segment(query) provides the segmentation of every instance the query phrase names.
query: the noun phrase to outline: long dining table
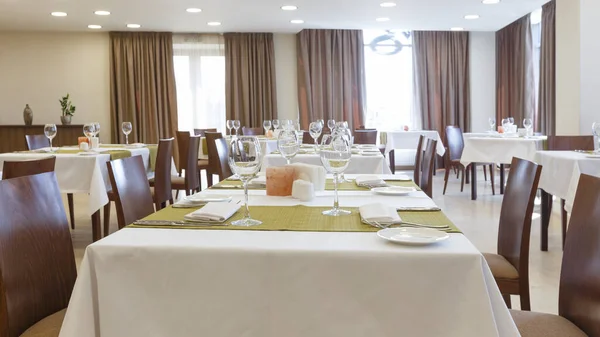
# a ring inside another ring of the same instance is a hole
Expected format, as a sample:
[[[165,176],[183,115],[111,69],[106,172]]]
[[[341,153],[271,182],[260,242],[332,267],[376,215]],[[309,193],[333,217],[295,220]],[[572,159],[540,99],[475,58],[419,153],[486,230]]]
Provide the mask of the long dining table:
[[[250,210],[253,217],[263,221],[263,225],[253,227],[174,225],[161,228],[131,225],[89,246],[85,253],[60,335],[66,337],[116,336],[141,337],[159,336],[264,337],[310,337],[340,336],[352,337],[417,336],[476,337],[485,336],[519,336],[485,259],[475,247],[444,214],[422,191],[417,190],[408,196],[379,195],[350,183],[340,184],[340,206],[352,211],[351,216],[334,218],[321,215],[321,211],[333,205],[333,192],[329,181],[327,188],[311,201],[304,202],[288,197],[267,196],[264,189],[250,189]],[[446,241],[424,247],[404,246],[385,241],[377,235],[377,228],[361,223],[357,207],[374,202],[386,204],[403,210],[398,213],[404,220],[432,224],[447,223],[450,227],[450,236]],[[169,207],[149,216],[147,220],[180,220],[195,209]],[[199,193],[203,196],[231,196],[234,204],[244,199],[240,188],[211,188]],[[390,183],[417,187],[413,183],[391,176],[380,176]],[[236,181],[228,181],[222,186],[229,186]]]

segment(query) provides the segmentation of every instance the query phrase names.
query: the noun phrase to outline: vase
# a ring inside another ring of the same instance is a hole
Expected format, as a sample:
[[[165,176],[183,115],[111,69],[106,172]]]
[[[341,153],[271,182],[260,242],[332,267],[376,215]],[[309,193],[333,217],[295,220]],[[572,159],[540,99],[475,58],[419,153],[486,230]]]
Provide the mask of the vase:
[[[63,125],[69,125],[71,124],[71,120],[72,116],[68,115],[63,115],[65,116],[61,116],[61,121]]]
[[[31,108],[30,108],[28,104],[26,104],[26,106],[23,112],[23,116],[25,125],[27,126],[31,126],[33,121],[33,112]]]

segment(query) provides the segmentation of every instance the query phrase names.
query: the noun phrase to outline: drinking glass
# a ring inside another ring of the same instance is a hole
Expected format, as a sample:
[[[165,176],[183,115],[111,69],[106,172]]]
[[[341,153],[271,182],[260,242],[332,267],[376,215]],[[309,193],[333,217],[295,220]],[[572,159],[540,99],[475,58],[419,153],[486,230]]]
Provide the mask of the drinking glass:
[[[594,135],[595,135],[599,143],[598,147],[595,152],[599,152],[600,154],[600,122],[594,122],[592,126],[592,130]]]
[[[320,119],[316,121],[319,122],[321,124],[321,128],[324,128],[325,127],[325,123],[323,119]]]
[[[351,157],[351,146],[345,138],[340,134],[332,133],[331,136],[323,138],[320,154],[321,161],[326,170],[334,175],[334,204],[332,209],[323,212],[322,214],[329,216],[342,216],[351,214],[350,211],[339,209],[338,190],[338,175],[344,172],[348,167]]]
[[[312,122],[309,127],[309,131],[310,135],[314,140],[316,146],[318,146],[318,139],[320,136],[321,135],[323,126],[322,126],[320,122]]]
[[[126,138],[126,145],[128,145],[128,136],[132,131],[132,123],[130,122],[123,122],[122,125],[122,132],[125,134]]]
[[[100,131],[100,124],[101,123],[97,122],[92,123],[94,124],[95,132],[94,137],[97,137]]]
[[[95,133],[95,128],[94,123],[88,123],[83,126],[83,132],[84,134],[88,139],[90,145],[92,144],[91,139],[91,137],[93,137]]]
[[[55,124],[46,124],[44,127],[44,132],[45,136],[49,139],[50,145],[50,151],[52,152],[53,150],[52,145],[52,141],[54,137],[55,137],[57,132],[57,128]]]
[[[271,129],[272,123],[270,120],[265,120],[263,123],[263,127],[265,130],[265,137],[270,129]]]
[[[503,119],[502,120],[502,125],[504,133],[507,133],[511,130],[507,130],[509,129],[510,122],[509,124],[509,119],[507,118]]]
[[[491,132],[497,131],[495,129],[496,123],[496,119],[494,117],[490,117],[488,121],[490,126]]]
[[[533,126],[533,122],[532,119],[528,118],[525,118],[523,121],[523,126],[524,126],[526,130],[526,134],[525,138],[528,138],[529,136],[529,131],[532,127]]]
[[[237,175],[243,184],[245,197],[245,211],[243,219],[231,222],[232,226],[242,226],[246,227],[259,225],[263,222],[251,218],[248,203],[248,182],[255,177],[260,170],[262,162],[261,149],[260,143],[257,137],[245,136],[235,137],[230,141],[228,159],[232,172]]]
[[[286,159],[288,165],[291,164],[291,160],[298,154],[300,147],[298,140],[298,134],[293,130],[287,129],[283,129],[279,134],[277,143],[278,149],[282,157]]]
[[[234,121],[232,120],[227,120],[226,125],[229,131],[229,136],[231,136],[231,131],[234,127]]]
[[[335,127],[336,125],[336,121],[333,119],[329,119],[327,123],[327,125],[331,132]]]
[[[233,128],[235,129],[236,135],[236,136],[238,135],[238,131],[241,125],[240,121],[238,120],[234,120],[233,123]]]
[[[276,130],[280,128],[280,121],[278,119],[274,119],[273,121],[272,119],[272,125],[275,131]]]
[[[508,121],[511,126],[514,125],[514,118],[512,117],[508,117]]]

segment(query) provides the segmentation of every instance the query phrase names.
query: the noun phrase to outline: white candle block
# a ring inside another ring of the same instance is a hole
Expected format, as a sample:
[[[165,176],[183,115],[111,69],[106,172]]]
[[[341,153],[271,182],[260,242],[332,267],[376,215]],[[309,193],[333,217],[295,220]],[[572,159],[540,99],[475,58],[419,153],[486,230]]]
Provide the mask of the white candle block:
[[[313,183],[315,191],[325,191],[326,174],[325,170],[322,166],[312,165],[300,163],[295,164],[287,165],[288,167],[292,167],[295,171],[295,180],[299,179],[308,181]]]
[[[304,201],[310,201],[314,199],[315,195],[314,187],[313,183],[303,180],[297,180],[293,182],[292,191],[292,197],[299,200]]]

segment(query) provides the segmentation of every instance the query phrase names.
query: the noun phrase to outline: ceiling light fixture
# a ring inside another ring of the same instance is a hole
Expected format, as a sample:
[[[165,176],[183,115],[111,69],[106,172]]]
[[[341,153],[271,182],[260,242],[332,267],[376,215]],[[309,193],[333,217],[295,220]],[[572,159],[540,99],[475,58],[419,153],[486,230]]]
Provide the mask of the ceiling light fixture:
[[[282,10],[287,11],[293,11],[298,9],[298,7],[293,5],[285,5],[281,7]]]
[[[390,19],[386,17],[380,17],[382,18],[377,18],[376,21],[379,22],[385,22],[390,21]]]
[[[460,27],[453,27],[449,30],[454,31],[464,31],[464,28]]]
[[[127,28],[129,28],[136,29],[141,27],[141,25],[137,24],[127,24]]]
[[[476,14],[472,14],[468,15],[465,15],[464,18],[468,20],[475,20],[480,18],[480,16]]]
[[[221,24],[221,22],[213,21],[215,22],[208,22],[207,25],[212,26],[220,26]]]
[[[485,4],[496,4],[500,3],[500,0],[482,0],[482,3]]]
[[[304,23],[304,21],[299,19],[297,19],[289,21],[293,24],[300,24]]]
[[[67,16],[67,13],[65,12],[52,12],[51,15],[57,17],[63,17]]]
[[[109,11],[108,11],[99,10],[94,12],[95,15],[103,16],[107,16],[111,14]]]
[[[103,27],[99,25],[88,25],[88,28],[91,29],[100,29]]]
[[[189,13],[200,13],[202,10],[199,8],[188,8],[185,10]]]
[[[397,5],[396,3],[392,2],[384,2],[379,5],[382,7],[387,8],[396,7]]]

